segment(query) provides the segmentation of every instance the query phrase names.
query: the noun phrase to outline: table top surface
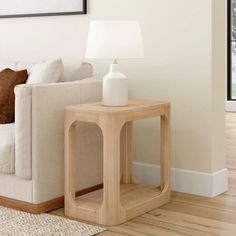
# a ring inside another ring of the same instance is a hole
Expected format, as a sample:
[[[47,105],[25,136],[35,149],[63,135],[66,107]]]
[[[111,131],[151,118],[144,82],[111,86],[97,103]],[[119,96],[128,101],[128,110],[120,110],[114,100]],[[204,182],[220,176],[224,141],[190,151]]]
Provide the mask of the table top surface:
[[[105,106],[100,102],[83,104],[68,106],[64,109],[67,111],[73,112],[92,113],[97,113],[104,114],[115,113],[126,112],[139,111],[153,109],[159,109],[165,107],[169,107],[170,103],[169,102],[161,101],[138,100],[129,100],[129,102],[127,106],[113,107],[109,106]]]

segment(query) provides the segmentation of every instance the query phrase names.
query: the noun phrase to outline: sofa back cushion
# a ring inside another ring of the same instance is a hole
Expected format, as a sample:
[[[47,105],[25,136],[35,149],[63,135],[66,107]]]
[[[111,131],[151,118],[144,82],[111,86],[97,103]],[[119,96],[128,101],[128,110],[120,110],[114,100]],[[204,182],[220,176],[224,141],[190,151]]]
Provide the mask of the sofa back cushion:
[[[15,101],[14,88],[16,85],[23,84],[25,83],[28,77],[28,75],[27,70],[18,71],[14,71],[8,68],[0,72],[0,124],[4,124],[14,122],[14,111]]]
[[[17,65],[16,67],[17,63],[15,62],[0,62],[0,71],[1,71],[7,68],[14,70],[17,70]],[[27,68],[22,68],[24,69],[19,69],[22,70]]]
[[[64,63],[64,72],[63,76],[60,81],[61,82],[67,82],[79,80],[85,79],[93,76],[93,68],[92,64],[85,62],[77,62],[79,63],[73,62],[66,62],[68,63]]]
[[[85,79],[93,76],[93,68],[92,64],[86,62],[76,61],[63,61],[64,66],[64,70],[63,75],[59,80],[58,82],[67,82]],[[27,69],[28,72],[30,72],[31,68],[38,63],[32,62],[0,62],[0,71],[6,68],[10,68],[14,70],[20,70]]]

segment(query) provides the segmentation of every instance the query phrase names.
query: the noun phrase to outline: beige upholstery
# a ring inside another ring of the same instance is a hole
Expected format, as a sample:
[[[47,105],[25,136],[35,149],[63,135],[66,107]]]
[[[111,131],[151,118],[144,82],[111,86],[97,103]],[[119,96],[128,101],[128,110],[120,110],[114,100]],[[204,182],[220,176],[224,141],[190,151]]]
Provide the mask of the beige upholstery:
[[[84,62],[80,63],[75,63],[69,63],[64,66],[64,75],[61,80],[60,82],[66,82],[80,80],[93,76],[93,66],[89,63]],[[81,66],[78,66],[79,65]]]
[[[93,66],[89,63],[80,61],[76,62],[64,62],[63,60],[64,64],[64,74],[60,81],[61,82],[66,82],[80,80],[93,76]],[[37,63],[19,62],[0,62],[0,71],[6,68],[10,68],[13,70],[20,70],[27,69],[28,71]]]
[[[0,144],[7,140],[5,135],[9,135],[7,143],[12,143],[13,149],[15,141],[15,156],[10,154],[7,158],[1,153],[4,149],[0,147],[0,165],[7,160],[7,164],[4,168],[5,173],[0,173],[0,196],[37,204],[59,197],[64,195],[64,107],[68,105],[99,101],[102,99],[102,82],[91,78],[84,79],[92,75],[93,71],[91,64],[86,63],[79,67],[74,68],[65,66],[65,73],[62,80],[65,81],[73,80],[73,82],[64,82],[48,84],[44,84],[20,85],[15,88],[16,101],[15,102],[15,125],[10,123],[11,128],[7,131],[0,128]],[[100,129],[94,125],[90,124],[77,124],[76,133],[76,148],[75,153],[81,157],[77,159],[77,190],[95,185],[102,182],[102,135]],[[13,69],[31,68],[33,63],[29,64],[16,62],[17,63],[0,63],[0,70],[10,66]],[[74,81],[78,79],[85,80]]]
[[[0,124],[0,173],[14,173],[15,163],[15,158],[14,154],[15,150],[15,144],[14,146],[15,141],[15,137],[14,133],[15,125],[14,123],[10,124]]]
[[[34,86],[32,89],[32,169],[34,203],[40,203],[63,195],[64,191],[64,136],[64,107],[70,104],[70,105],[101,100],[102,86],[101,81],[94,81],[86,82],[83,81]],[[86,131],[82,130],[85,128],[82,124],[82,128],[78,127],[77,133],[86,132],[85,136],[81,137],[80,148],[88,155],[81,157],[90,163],[95,163],[96,167],[91,170],[93,174],[86,182],[88,187],[99,183],[99,174],[98,161],[99,155],[97,146],[99,145],[101,139],[99,139],[99,130],[88,127]],[[91,137],[90,143],[86,142],[86,138]],[[91,142],[95,144],[94,149],[89,145]],[[81,166],[81,170],[85,168],[82,162]],[[83,183],[84,177],[81,182]]]
[[[16,100],[16,125],[15,134],[16,138],[15,175],[25,181],[32,179],[32,203],[40,203],[64,195],[63,185],[64,176],[64,106],[97,101],[101,101],[102,87],[102,82],[90,78],[79,81],[63,83],[34,85],[20,85],[15,88]],[[81,157],[78,161],[78,170],[77,177],[83,181],[78,181],[77,189],[89,187],[102,182],[102,135],[100,129],[91,124],[77,124],[77,139],[78,147],[76,151]]]
[[[32,95],[32,90],[31,85],[21,85],[15,87],[15,148],[16,152],[15,153],[15,172],[16,176],[22,178],[27,179],[31,179],[32,175],[31,166],[32,159],[31,157],[32,149],[32,134],[31,136],[32,130],[31,131],[32,123],[32,98],[31,93]]]
[[[0,62],[0,71],[6,69],[7,68],[11,68],[9,69],[15,70],[16,68],[17,62]]]
[[[33,203],[33,196],[32,187],[33,185],[31,180],[20,179],[13,174],[4,174],[0,173],[0,196],[23,201]]]

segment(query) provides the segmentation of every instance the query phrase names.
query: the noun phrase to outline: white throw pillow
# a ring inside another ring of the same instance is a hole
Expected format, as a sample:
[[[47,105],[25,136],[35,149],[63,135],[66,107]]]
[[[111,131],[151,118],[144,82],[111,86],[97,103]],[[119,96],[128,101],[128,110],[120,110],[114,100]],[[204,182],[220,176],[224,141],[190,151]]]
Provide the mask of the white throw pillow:
[[[63,75],[63,63],[61,59],[57,59],[52,61],[41,63],[34,65],[29,71],[29,76],[26,83],[28,84],[47,83],[55,83],[59,81]]]

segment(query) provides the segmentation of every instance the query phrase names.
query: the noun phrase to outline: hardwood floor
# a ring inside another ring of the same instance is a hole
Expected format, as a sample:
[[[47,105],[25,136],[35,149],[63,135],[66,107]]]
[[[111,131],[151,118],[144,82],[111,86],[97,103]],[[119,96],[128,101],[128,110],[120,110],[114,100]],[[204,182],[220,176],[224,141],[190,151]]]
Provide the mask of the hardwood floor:
[[[125,223],[115,227],[107,227],[107,231],[99,235],[102,236],[172,236],[186,235],[191,236],[207,236],[211,235],[218,236],[236,236],[236,113],[226,113],[226,152],[227,168],[229,168],[229,191],[213,199],[180,193],[172,192],[172,199],[170,203]],[[63,216],[63,209],[59,209],[50,213]]]
[[[226,113],[225,131],[226,135],[225,139],[226,145],[226,166],[231,169],[236,170],[236,144],[236,113]]]

